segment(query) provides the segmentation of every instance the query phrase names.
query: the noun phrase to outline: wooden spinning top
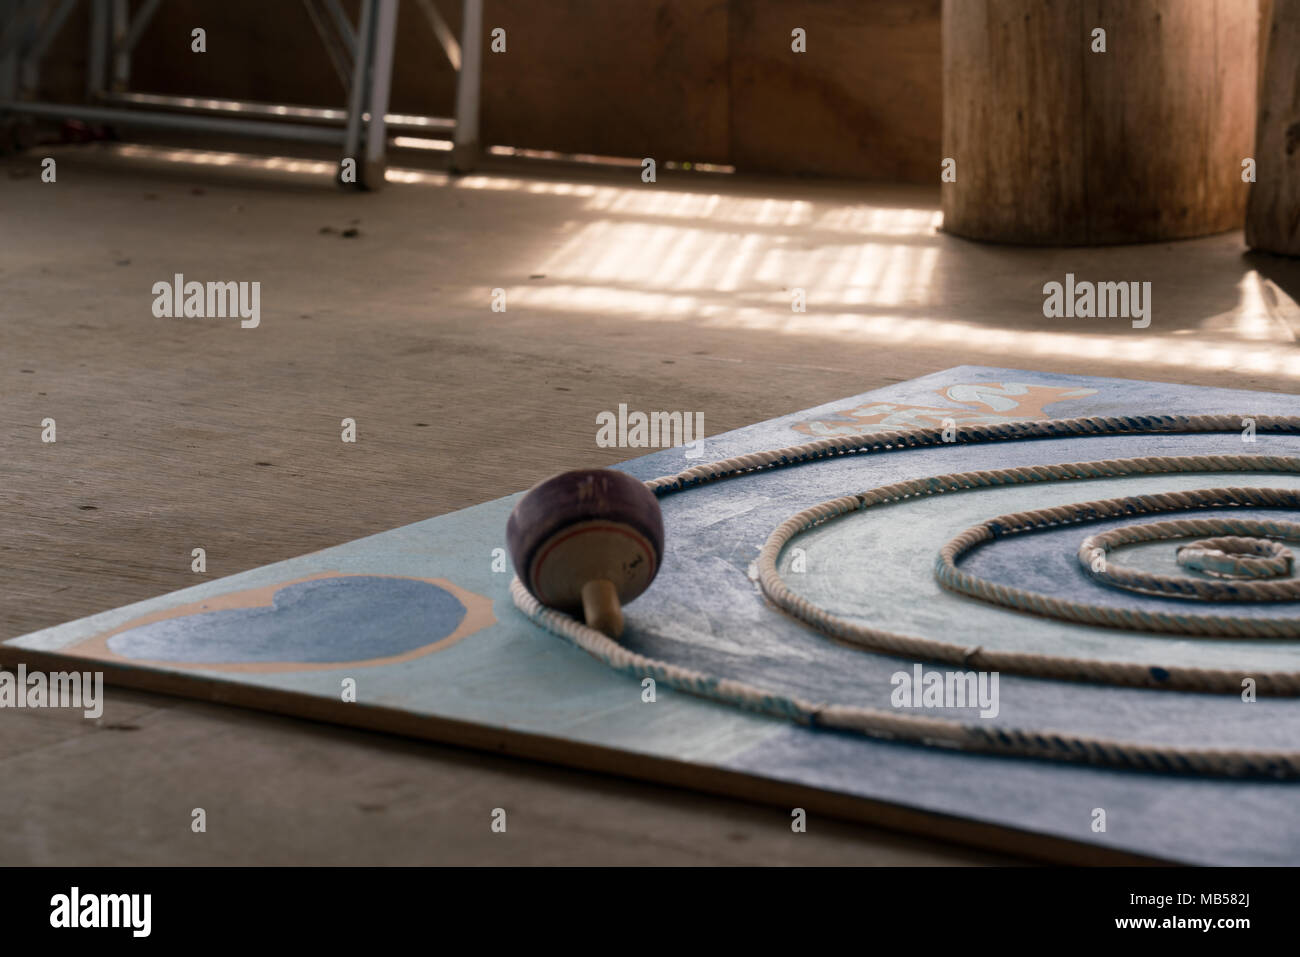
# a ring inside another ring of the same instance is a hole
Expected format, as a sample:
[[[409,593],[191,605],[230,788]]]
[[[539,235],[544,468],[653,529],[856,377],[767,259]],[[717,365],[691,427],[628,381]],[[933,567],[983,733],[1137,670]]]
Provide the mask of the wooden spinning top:
[[[663,557],[663,520],[657,499],[641,482],[624,473],[606,469],[586,469],[561,473],[534,486],[516,505],[509,518],[506,533],[512,561],[523,584],[542,604],[577,616],[580,611],[588,626],[616,638],[624,627],[621,606],[639,596],[653,581]]]

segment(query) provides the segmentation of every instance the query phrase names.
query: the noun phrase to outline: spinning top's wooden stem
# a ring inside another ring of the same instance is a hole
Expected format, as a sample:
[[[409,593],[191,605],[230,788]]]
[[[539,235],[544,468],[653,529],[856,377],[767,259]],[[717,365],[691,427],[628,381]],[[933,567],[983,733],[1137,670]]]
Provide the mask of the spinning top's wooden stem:
[[[605,579],[595,579],[584,584],[581,590],[581,594],[586,625],[612,638],[618,638],[621,634],[624,624],[618,593],[613,583]]]

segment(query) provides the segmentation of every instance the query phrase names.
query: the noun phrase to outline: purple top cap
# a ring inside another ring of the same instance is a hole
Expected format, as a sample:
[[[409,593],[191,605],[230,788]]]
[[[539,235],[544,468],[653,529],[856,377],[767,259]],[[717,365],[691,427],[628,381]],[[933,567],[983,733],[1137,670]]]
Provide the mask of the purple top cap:
[[[604,520],[629,526],[653,546],[655,571],[662,562],[664,539],[662,514],[656,497],[642,482],[624,473],[608,469],[581,469],[558,474],[541,482],[526,493],[515,506],[507,522],[506,538],[514,568],[525,586],[536,595],[535,587],[529,576],[537,551],[560,533],[578,523],[596,520]]]

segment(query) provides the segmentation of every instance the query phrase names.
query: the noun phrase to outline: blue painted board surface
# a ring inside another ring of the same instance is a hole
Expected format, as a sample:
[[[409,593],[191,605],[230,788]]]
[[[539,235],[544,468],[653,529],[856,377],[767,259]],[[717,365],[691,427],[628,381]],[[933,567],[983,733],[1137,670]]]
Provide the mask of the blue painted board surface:
[[[1071,840],[1195,863],[1300,864],[1300,784],[1183,778],[949,752],[804,728],[665,690],[647,705],[641,687],[531,624],[515,610],[494,561],[515,496],[509,497],[21,637],[5,644],[94,660],[106,657],[169,673],[338,698],[340,677],[354,677],[360,702],[720,768]],[[891,677],[914,663],[836,644],[765,605],[750,567],[770,530],[796,511],[826,499],[898,480],[971,469],[1157,454],[1248,453],[1300,456],[1300,437],[1259,436],[1249,446],[1237,435],[1116,436],[953,446],[839,458],[720,482],[662,498],[667,543],[663,568],[652,589],[627,608],[626,644],[645,654],[817,700],[890,708]],[[981,490],[899,503],[856,514],[798,538],[804,571],[794,570],[789,548],[781,566],[792,588],[844,615],[909,633],[998,648],[1042,651],[1103,659],[1300,671],[1300,642],[1194,640],[1080,626],[1022,615],[942,591],[930,571],[938,547],[966,527],[1004,512],[1145,492],[1246,484],[1300,489],[1295,475],[1235,474],[1138,477]],[[1050,416],[1232,412],[1247,415],[1300,413],[1294,396],[964,366],[712,437],[698,458],[677,447],[634,459],[621,468],[643,480],[730,455],[804,442],[812,436],[890,427]],[[1262,700],[1066,683],[1002,674],[994,723],[1195,746],[1300,748],[1300,700]],[[1079,538],[1116,522],[1003,539],[975,552],[963,566],[998,581],[1127,606],[1163,607],[1174,601],[1106,590],[1088,581],[1073,557]],[[1172,549],[1153,546],[1116,552],[1116,559],[1169,572]],[[1300,614],[1296,602],[1231,608],[1245,614]],[[1092,831],[1094,808],[1107,810],[1107,831]]]

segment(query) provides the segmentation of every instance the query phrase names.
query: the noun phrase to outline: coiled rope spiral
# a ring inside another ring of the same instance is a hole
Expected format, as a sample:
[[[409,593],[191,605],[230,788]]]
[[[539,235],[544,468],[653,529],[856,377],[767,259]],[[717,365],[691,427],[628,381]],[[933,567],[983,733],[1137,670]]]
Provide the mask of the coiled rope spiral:
[[[880,654],[955,664],[972,669],[1126,686],[1239,694],[1246,679],[1253,679],[1261,695],[1300,696],[1300,672],[1263,672],[1088,660],[1051,655],[990,650],[872,628],[830,613],[790,591],[776,569],[781,550],[794,536],[846,514],[910,498],[991,486],[1135,475],[1236,471],[1300,474],[1300,458],[1259,455],[1149,456],[1145,457],[953,473],[895,483],[828,501],[804,510],[779,525],[763,545],[757,563],[759,586],[772,603],[823,633]],[[871,737],[980,752],[1078,762],[1132,769],[1223,776],[1300,777],[1300,751],[1198,748],[1155,745],[1046,730],[1026,730],[802,699],[637,654],[573,617],[541,605],[516,578],[511,585],[512,600],[528,617],[622,673],[727,704],[813,726],[850,731]],[[1300,492],[1280,489],[1228,488],[1119,498],[1001,516],[967,530],[940,549],[935,575],[946,588],[1012,608],[1097,625],[1180,634],[1288,639],[1300,637],[1300,619],[1170,614],[1068,601],[979,579],[956,568],[961,555],[985,541],[1022,532],[1126,516],[1223,507],[1300,508]],[[878,454],[902,449],[1017,440],[1147,434],[1240,432],[1242,415],[1120,416],[1020,421],[956,429],[925,428],[831,437],[791,447],[736,456],[644,483],[660,497],[720,479],[844,455]],[[1125,527],[1085,541],[1079,557],[1096,577],[1122,577],[1124,586],[1149,593],[1221,600],[1235,588],[1237,600],[1284,599],[1292,594],[1264,594],[1290,582],[1197,582],[1192,586],[1171,585],[1169,577],[1105,567],[1105,552],[1113,544],[1199,534],[1249,539],[1265,534],[1270,541],[1250,554],[1278,558],[1272,537],[1295,541],[1300,525],[1221,519],[1196,519]],[[1256,434],[1300,435],[1300,416],[1255,416]],[[1225,574],[1277,575],[1279,568],[1240,568],[1244,555],[1236,553],[1218,561]],[[1199,542],[1198,551],[1228,555],[1212,542]]]

